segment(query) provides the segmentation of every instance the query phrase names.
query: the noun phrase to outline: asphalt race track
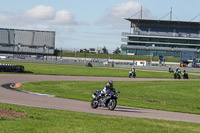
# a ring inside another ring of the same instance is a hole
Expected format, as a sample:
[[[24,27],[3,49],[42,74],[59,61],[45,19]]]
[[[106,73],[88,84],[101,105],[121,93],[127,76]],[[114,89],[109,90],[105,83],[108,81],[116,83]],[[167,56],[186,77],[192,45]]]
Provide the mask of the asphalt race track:
[[[27,106],[31,106],[45,108],[49,108],[63,110],[68,110],[78,112],[91,113],[109,115],[114,115],[130,117],[160,119],[178,121],[180,121],[200,123],[200,115],[191,114],[174,112],[163,111],[147,109],[131,107],[121,106],[117,106],[115,110],[114,111],[110,111],[105,108],[92,109],[90,106],[90,102],[81,101],[52,97],[43,96],[30,94],[17,91],[10,89],[7,87],[5,87],[5,84],[24,82],[39,81],[105,81],[109,80],[118,81],[168,81],[174,81],[174,79],[156,79],[138,78],[132,79],[128,78],[106,77],[96,77],[74,76],[61,76],[39,75],[31,75],[11,74],[0,74],[0,102],[3,103],[22,105]],[[196,80],[200,80],[198,79],[193,79]]]

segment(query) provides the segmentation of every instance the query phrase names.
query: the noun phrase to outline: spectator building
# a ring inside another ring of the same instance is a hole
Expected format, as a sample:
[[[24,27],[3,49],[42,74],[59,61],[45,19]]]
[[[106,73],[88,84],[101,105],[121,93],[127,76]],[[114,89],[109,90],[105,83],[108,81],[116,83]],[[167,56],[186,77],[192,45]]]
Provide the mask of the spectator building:
[[[198,59],[200,56],[200,22],[175,21],[169,20],[157,20],[141,19],[137,19],[127,18],[127,19],[130,23],[130,32],[128,33],[122,33],[123,39],[122,37],[122,42],[127,43],[121,45],[122,53],[124,55],[141,55],[162,56],[167,56],[180,57],[182,52],[194,52],[194,54]]]
[[[0,53],[15,54],[30,54],[50,55],[54,54],[55,46],[55,31],[49,31],[31,30],[14,29],[10,29],[0,28]]]

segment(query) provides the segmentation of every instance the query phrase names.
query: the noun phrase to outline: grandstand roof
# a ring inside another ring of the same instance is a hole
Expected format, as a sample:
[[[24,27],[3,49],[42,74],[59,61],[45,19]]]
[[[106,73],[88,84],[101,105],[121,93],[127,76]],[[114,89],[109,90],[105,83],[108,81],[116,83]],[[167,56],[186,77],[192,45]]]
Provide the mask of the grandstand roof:
[[[160,27],[164,27],[179,28],[183,28],[196,29],[200,29],[200,22],[183,21],[179,21],[167,20],[158,20],[144,19],[140,19],[124,18],[137,26],[147,26]],[[132,25],[131,25],[132,27],[134,26]]]
[[[43,30],[37,30],[23,29],[16,29],[4,28],[0,28],[0,30],[9,30],[22,31],[30,31],[43,32],[48,32],[55,33],[55,31],[51,31]]]

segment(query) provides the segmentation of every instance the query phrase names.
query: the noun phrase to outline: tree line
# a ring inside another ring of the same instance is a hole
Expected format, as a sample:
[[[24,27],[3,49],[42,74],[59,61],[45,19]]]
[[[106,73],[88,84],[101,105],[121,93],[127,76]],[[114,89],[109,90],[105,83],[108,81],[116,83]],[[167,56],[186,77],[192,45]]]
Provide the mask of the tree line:
[[[109,53],[107,48],[104,46],[101,50],[97,50],[97,52],[95,48],[91,48],[87,49],[86,48],[84,49],[80,49],[80,53],[97,53],[95,52],[99,53],[108,54]],[[121,51],[119,47],[117,47],[113,52],[113,54],[121,54]]]

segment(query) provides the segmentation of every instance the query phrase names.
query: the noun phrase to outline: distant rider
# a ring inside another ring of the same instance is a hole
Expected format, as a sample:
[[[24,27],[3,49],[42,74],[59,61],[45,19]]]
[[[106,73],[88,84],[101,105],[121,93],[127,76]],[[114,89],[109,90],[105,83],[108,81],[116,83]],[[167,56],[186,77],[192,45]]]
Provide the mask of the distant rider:
[[[181,69],[180,71],[179,67],[177,67],[176,70],[177,73],[181,74]]]
[[[134,67],[132,67],[131,70],[132,73],[136,73],[136,71]]]
[[[136,76],[136,71],[134,67],[132,67],[130,72],[129,70],[129,78],[135,78]]]
[[[183,79],[189,79],[188,74],[185,69],[182,75],[183,77]]]
[[[170,71],[168,72],[173,73],[173,69],[170,65],[169,70]]]

